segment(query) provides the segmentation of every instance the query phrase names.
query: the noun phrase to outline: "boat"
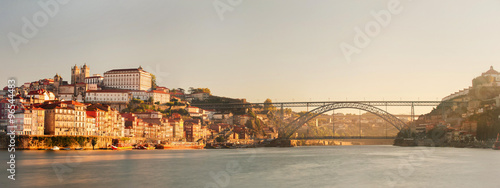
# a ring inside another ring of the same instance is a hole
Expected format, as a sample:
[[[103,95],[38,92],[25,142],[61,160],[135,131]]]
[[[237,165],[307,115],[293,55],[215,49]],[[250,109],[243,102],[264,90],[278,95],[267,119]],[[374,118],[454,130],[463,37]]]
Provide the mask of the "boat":
[[[64,148],[61,150],[71,150],[71,148]]]
[[[156,146],[156,149],[204,149],[205,145],[201,143],[195,142],[172,142],[168,144],[161,144]]]
[[[493,150],[500,150],[500,143],[499,139],[500,133],[498,135],[497,133],[497,138],[495,142],[492,147]]]
[[[151,146],[147,144],[141,145],[143,144],[139,144],[134,147],[132,148],[135,149],[148,150],[152,150],[156,148],[153,146]]]
[[[75,148],[75,150],[83,150],[83,148]]]
[[[132,146],[119,146],[121,145],[117,146],[112,145],[112,147],[111,145],[112,150],[130,150],[135,148]]]
[[[56,151],[61,149],[57,146],[55,146],[49,150]]]

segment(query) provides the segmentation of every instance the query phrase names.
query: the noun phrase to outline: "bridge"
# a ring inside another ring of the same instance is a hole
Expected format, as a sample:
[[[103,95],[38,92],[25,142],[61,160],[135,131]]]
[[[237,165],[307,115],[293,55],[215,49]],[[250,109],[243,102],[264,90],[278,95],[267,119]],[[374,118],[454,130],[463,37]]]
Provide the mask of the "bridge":
[[[302,137],[292,138],[295,140],[320,140],[337,139],[394,139],[397,137],[389,136],[390,137],[382,136],[321,136],[319,137]]]
[[[307,108],[307,112],[286,125],[281,125],[280,135],[278,139],[282,140],[286,139],[290,139],[293,134],[301,127],[310,120],[324,113],[338,109],[344,109],[346,108],[363,110],[371,113],[383,119],[400,131],[408,129],[408,125],[392,114],[380,108],[382,106],[406,106],[411,107],[411,117],[413,121],[415,119],[414,108],[416,106],[436,106],[441,105],[450,106],[457,102],[439,101],[319,101],[317,102],[286,102],[264,103],[208,103],[194,104],[192,105],[204,109],[227,109],[250,108],[263,108],[266,106],[271,106],[279,109],[282,121],[284,116],[283,117],[284,108],[290,108],[305,107]],[[365,137],[367,139],[381,139],[381,137],[375,137],[371,138]],[[310,107],[316,107],[312,110],[309,110]]]

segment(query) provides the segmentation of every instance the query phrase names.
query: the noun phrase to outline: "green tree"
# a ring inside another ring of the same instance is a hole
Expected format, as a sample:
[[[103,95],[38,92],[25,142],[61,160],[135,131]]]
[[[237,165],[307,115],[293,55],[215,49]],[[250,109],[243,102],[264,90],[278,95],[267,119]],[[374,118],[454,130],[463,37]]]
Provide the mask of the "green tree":
[[[97,143],[96,139],[94,138],[93,138],[91,143],[94,151],[94,149],[96,148],[94,148]]]
[[[150,73],[151,77],[151,85],[153,89],[156,89],[157,85],[158,87],[156,80],[156,76],[154,74]]]
[[[267,98],[264,102],[264,110],[269,111],[273,111],[277,108],[272,105],[272,100],[268,98],[268,100]]]
[[[211,92],[209,88],[196,88],[190,87],[188,91],[192,94],[199,93],[209,93],[207,94],[211,95]]]

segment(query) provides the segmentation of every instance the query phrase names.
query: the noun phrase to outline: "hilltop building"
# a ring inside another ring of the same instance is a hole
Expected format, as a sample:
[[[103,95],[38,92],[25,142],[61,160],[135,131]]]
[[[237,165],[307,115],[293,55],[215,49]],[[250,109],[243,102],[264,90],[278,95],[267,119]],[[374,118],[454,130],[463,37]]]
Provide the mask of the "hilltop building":
[[[81,83],[85,82],[85,78],[90,76],[90,69],[85,63],[80,69],[76,64],[71,70],[71,84]]]
[[[133,69],[115,69],[108,71],[104,73],[104,78],[103,82],[105,87],[130,90],[144,90],[149,91],[153,87],[151,82],[152,78],[150,73],[143,70],[142,67]]]

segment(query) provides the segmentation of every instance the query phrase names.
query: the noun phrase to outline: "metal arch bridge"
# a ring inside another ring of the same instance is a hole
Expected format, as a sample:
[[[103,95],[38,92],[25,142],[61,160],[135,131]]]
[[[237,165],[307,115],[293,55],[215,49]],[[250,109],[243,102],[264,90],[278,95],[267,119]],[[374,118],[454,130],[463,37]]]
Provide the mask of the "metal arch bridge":
[[[378,116],[388,122],[400,131],[404,129],[407,125],[401,120],[395,116],[381,109],[371,105],[367,104],[354,102],[348,103],[343,102],[341,103],[331,103],[321,106],[310,111],[302,115],[287,125],[282,129],[284,133],[279,137],[282,139],[287,139],[291,137],[300,127],[310,120],[326,112],[332,111],[332,110],[348,108],[364,110]]]
[[[266,105],[271,105],[277,108],[285,108],[308,107],[318,107],[326,105],[332,103],[360,103],[369,105],[374,106],[437,106],[440,104],[447,105],[451,105],[455,102],[441,101],[316,101],[314,102],[285,102],[263,103],[205,103],[191,104],[194,106],[205,109],[223,109],[246,108],[262,108]]]
[[[332,110],[347,108],[363,110],[374,114],[388,122],[393,126],[400,131],[408,127],[405,123],[395,116],[377,107],[378,106],[407,106],[411,107],[411,116],[414,120],[414,106],[439,106],[437,105],[451,106],[457,102],[441,101],[321,101],[319,102],[290,102],[268,103],[213,103],[193,104],[193,106],[206,109],[224,109],[247,108],[262,108],[267,105],[273,106],[281,109],[281,118],[283,119],[284,108],[305,107],[318,107],[297,118],[282,128],[283,134],[277,139],[288,139],[305,123],[319,115]]]

